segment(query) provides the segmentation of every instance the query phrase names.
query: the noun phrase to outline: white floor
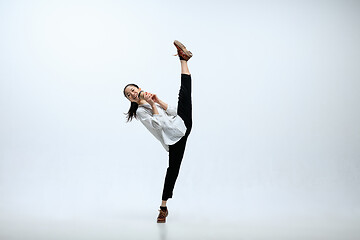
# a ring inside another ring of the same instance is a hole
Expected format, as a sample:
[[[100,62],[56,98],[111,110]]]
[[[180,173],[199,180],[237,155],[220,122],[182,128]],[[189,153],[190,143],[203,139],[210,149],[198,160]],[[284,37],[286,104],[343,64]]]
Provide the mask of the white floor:
[[[297,239],[301,240],[308,239],[329,239],[353,240],[360,239],[360,218],[343,214],[318,216],[316,214],[299,216],[259,215],[252,217],[240,217],[236,220],[229,220],[221,214],[210,216],[199,215],[195,212],[188,213],[171,212],[166,224],[156,224],[156,212],[132,212],[122,212],[104,213],[98,212],[91,217],[90,214],[78,215],[72,214],[59,216],[32,216],[21,214],[14,215],[9,213],[0,215],[0,240],[33,240],[69,239],[73,240],[82,239],[148,239],[170,240],[197,239],[248,239]]]

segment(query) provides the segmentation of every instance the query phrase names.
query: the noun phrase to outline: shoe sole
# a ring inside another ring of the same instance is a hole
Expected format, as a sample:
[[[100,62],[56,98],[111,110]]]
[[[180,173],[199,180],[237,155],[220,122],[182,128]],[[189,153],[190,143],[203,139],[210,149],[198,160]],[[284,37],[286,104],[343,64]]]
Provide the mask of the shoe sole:
[[[178,49],[182,51],[190,58],[194,55],[189,51],[188,51],[184,45],[180,42],[177,40],[176,41],[175,39],[174,44],[177,48]]]

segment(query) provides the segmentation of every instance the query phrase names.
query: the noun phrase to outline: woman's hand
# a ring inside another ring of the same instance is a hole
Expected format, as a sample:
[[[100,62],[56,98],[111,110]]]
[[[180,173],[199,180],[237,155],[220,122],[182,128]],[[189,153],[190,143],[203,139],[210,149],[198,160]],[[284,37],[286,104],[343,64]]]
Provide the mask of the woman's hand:
[[[168,104],[167,104],[158,98],[156,94],[153,94],[152,100],[156,103],[158,104],[166,111],[168,107]]]
[[[145,92],[143,95],[145,101],[151,105],[153,113],[154,114],[156,115],[159,114],[158,110],[155,104],[155,101],[153,99],[155,95],[155,99],[157,99],[156,95],[154,94],[150,94],[152,93]]]
[[[155,106],[155,103],[159,104],[162,108],[166,111],[168,107],[168,104],[167,104],[158,98],[156,94],[152,94],[147,92],[144,93],[144,98],[146,102],[148,102],[151,106]]]
[[[144,92],[143,96],[144,100],[150,104],[151,105],[152,105],[156,102],[152,99],[153,97],[155,95],[148,92]]]
[[[152,94],[152,99],[154,102],[159,104],[160,100],[157,96],[156,94]]]

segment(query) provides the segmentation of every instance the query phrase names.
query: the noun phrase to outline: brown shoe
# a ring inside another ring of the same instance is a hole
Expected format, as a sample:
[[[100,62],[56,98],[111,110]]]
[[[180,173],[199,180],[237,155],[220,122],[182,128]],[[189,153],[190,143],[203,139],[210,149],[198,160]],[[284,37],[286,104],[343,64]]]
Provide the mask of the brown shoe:
[[[187,61],[194,55],[189,51],[187,50],[185,46],[181,43],[175,39],[174,44],[176,47],[178,51],[178,55],[186,61]]]
[[[166,218],[168,215],[168,210],[159,210],[159,214],[157,218],[157,223],[164,223],[166,222]]]

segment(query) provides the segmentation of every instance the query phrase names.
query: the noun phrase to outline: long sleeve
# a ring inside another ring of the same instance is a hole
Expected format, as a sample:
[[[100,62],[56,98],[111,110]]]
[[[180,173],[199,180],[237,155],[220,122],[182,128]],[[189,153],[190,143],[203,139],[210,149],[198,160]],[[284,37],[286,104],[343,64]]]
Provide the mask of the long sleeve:
[[[151,110],[144,108],[139,108],[137,112],[137,116],[138,116],[140,121],[146,126],[148,126],[153,129],[161,129],[162,125],[159,120],[159,115],[153,115],[151,111]]]
[[[172,114],[176,113],[176,108],[168,107],[167,112],[159,106],[158,107],[159,114],[153,114],[150,105],[146,104],[138,106],[137,114],[138,118],[142,123],[162,144],[168,152],[168,145],[173,145],[184,136],[186,131],[186,127],[181,117],[175,114],[175,116]]]
[[[169,105],[168,106],[168,107],[166,111],[167,114],[171,116],[176,116],[177,114],[177,108],[173,106]]]

